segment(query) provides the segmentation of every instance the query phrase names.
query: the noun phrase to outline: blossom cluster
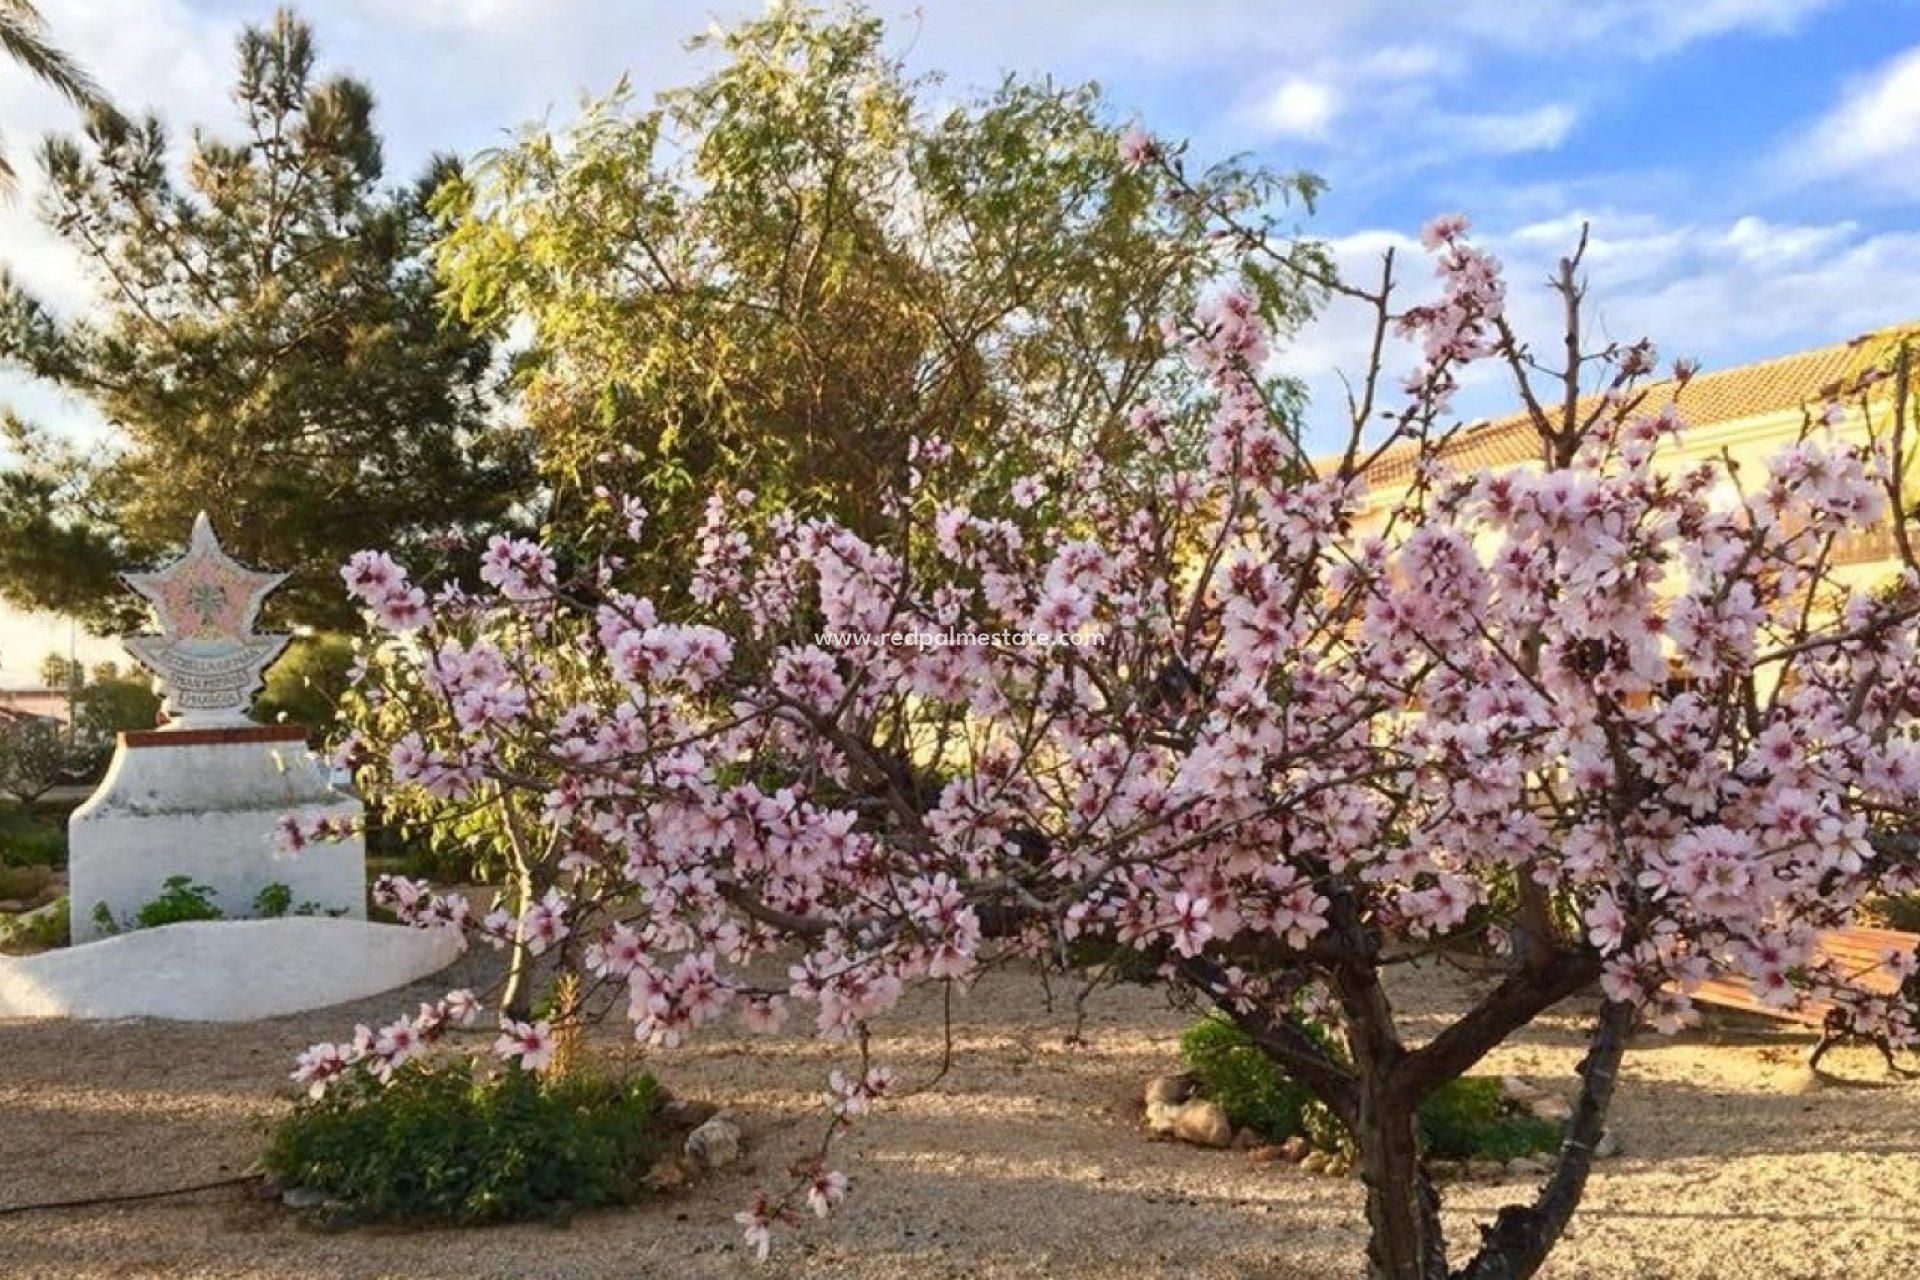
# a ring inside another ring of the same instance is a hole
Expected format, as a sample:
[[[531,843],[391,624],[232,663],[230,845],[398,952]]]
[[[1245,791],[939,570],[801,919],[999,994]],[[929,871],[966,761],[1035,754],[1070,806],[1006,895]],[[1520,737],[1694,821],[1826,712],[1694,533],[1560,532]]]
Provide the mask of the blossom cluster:
[[[595,978],[624,987],[634,1036],[668,1046],[726,1017],[765,1032],[806,1008],[819,1035],[850,1041],[917,982],[966,982],[996,945],[1043,957],[1079,940],[1119,945],[1229,1007],[1294,1009],[1301,975],[1372,963],[1359,938],[1415,947],[1522,933],[1596,964],[1605,993],[1671,1030],[1694,1017],[1688,993],[1714,970],[1740,971],[1775,1005],[1845,993],[1849,976],[1809,963],[1817,934],[1910,872],[1883,841],[1920,802],[1920,680],[1913,572],[1872,594],[1840,582],[1820,550],[1838,530],[1882,517],[1892,464],[1884,451],[1814,430],[1777,456],[1761,484],[1705,463],[1674,474],[1658,465],[1685,430],[1681,414],[1625,393],[1652,357],[1628,347],[1602,404],[1543,440],[1540,466],[1455,476],[1428,431],[1470,363],[1509,351],[1499,267],[1449,218],[1429,228],[1441,293],[1397,317],[1421,356],[1383,420],[1420,479],[1403,493],[1370,494],[1364,451],[1315,467],[1262,380],[1270,342],[1247,295],[1224,288],[1172,334],[1215,390],[1195,456],[1167,446],[1152,405],[1132,417],[1146,445],[1128,468],[1085,457],[1067,475],[1022,478],[1010,502],[943,500],[910,545],[870,541],[828,518],[753,517],[754,494],[714,496],[684,617],[599,576],[576,591],[549,548],[502,537],[488,544],[477,589],[436,610],[384,554],[355,555],[346,582],[388,637],[366,671],[366,747],[388,784],[451,806],[495,789],[553,852],[535,893],[477,920],[415,882],[386,879],[380,893],[405,918],[541,953],[565,949]],[[821,646],[823,633],[1097,628],[1101,647]],[[354,1062],[389,1071],[446,1010],[307,1054],[296,1077],[317,1089]],[[844,1121],[887,1092],[883,1071],[832,1078],[829,1109]],[[535,1068],[550,1060],[549,1031],[517,1021],[503,1028],[497,1051]],[[1906,1044],[1916,1031],[1901,1005],[1848,997],[1861,1024]],[[846,1193],[839,1175],[809,1174],[807,1203],[822,1212]],[[768,1199],[740,1216],[757,1247],[786,1209]],[[1043,493],[1078,513],[1048,525],[1024,517]],[[916,468],[947,456],[933,439],[916,446]],[[1130,162],[1151,158],[1151,139],[1128,136]]]

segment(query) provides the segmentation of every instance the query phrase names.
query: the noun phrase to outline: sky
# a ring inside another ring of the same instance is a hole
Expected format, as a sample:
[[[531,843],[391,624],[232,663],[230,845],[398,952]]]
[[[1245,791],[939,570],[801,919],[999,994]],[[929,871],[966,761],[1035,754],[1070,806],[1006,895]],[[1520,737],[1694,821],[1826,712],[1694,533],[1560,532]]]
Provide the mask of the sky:
[[[1347,272],[1366,273],[1389,246],[1411,254],[1421,223],[1442,211],[1468,214],[1479,241],[1506,261],[1513,309],[1523,328],[1551,338],[1552,304],[1541,283],[1588,223],[1588,274],[1598,332],[1625,339],[1651,336],[1663,354],[1721,367],[1846,339],[1920,314],[1920,0],[931,0],[874,2],[910,67],[944,72],[954,93],[993,85],[1006,70],[1101,82],[1119,113],[1163,137],[1189,139],[1198,159],[1244,152],[1271,166],[1314,170],[1330,187],[1311,225]],[[604,91],[625,73],[641,94],[695,77],[703,65],[684,39],[761,7],[713,0],[313,0],[300,10],[315,27],[324,63],[373,85],[394,180],[410,177],[432,151],[472,152],[499,144],[527,120],[567,121],[585,93]],[[192,123],[230,130],[231,43],[241,25],[269,18],[272,5],[238,0],[41,0],[56,37],[127,107],[154,109],[183,137]],[[38,177],[23,163],[23,193],[0,210],[0,261],[49,302],[73,312],[89,305],[90,281],[33,217]],[[1338,413],[1341,372],[1363,358],[1363,316],[1335,306],[1285,346],[1279,363],[1307,381],[1322,414]],[[16,162],[42,133],[75,127],[70,108],[0,64],[0,127]],[[24,679],[65,624],[0,619],[0,685]],[[42,421],[85,430],[86,407],[0,372],[0,404]],[[1492,387],[1468,388],[1461,407],[1486,414],[1502,408]]]

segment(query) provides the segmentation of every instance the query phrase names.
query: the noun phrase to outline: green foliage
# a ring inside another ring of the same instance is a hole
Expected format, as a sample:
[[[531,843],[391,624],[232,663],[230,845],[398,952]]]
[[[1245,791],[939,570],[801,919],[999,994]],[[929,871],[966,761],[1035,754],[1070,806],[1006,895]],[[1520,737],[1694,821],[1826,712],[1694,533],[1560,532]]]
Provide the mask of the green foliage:
[[[1276,1143],[1299,1134],[1317,1150],[1351,1152],[1353,1140],[1336,1116],[1262,1053],[1244,1033],[1219,1017],[1209,1017],[1197,1023],[1182,1036],[1181,1050],[1188,1067],[1199,1080],[1201,1093],[1221,1105],[1236,1126],[1247,1126]],[[1498,1078],[1469,1076],[1446,1082],[1420,1104],[1415,1118],[1422,1149],[1427,1158],[1503,1160],[1553,1149],[1560,1140],[1560,1126],[1530,1114],[1509,1101]],[[1310,1020],[1303,1025],[1336,1059],[1345,1057],[1329,1027]]]
[[[1906,894],[1875,899],[1865,906],[1863,913],[1870,921],[1886,928],[1911,933],[1920,933],[1920,894]]]
[[[226,917],[213,900],[211,887],[192,883],[191,876],[173,875],[164,880],[162,894],[140,907],[132,919],[131,928],[151,928],[180,922],[220,920]]]
[[[71,694],[85,683],[86,675],[84,665],[56,652],[49,652],[43,657],[38,674],[42,685],[48,689],[66,690]]]
[[[29,804],[68,778],[76,755],[66,727],[52,720],[24,714],[0,713],[0,791]]]
[[[0,866],[0,900],[30,900],[38,896],[52,880],[52,871],[46,866],[28,866],[18,867]]]
[[[245,132],[235,140],[196,128],[190,145],[177,149],[161,120],[92,112],[82,138],[51,137],[40,152],[47,187],[42,220],[111,288],[79,316],[60,316],[11,278],[0,279],[0,362],[85,399],[115,434],[85,447],[9,419],[11,464],[0,475],[0,591],[17,600],[80,615],[99,628],[122,623],[128,604],[114,571],[161,558],[182,543],[198,510],[215,512],[223,542],[241,558],[294,573],[268,607],[280,622],[346,626],[355,621],[336,572],[351,551],[373,545],[419,559],[440,531],[495,523],[526,490],[524,449],[514,434],[494,428],[495,355],[490,339],[440,311],[426,253],[434,230],[425,202],[451,169],[437,160],[415,186],[386,184],[370,91],[360,81],[320,74],[310,28],[285,11],[239,36],[235,97]]]
[[[1506,1097],[1498,1077],[1466,1077],[1447,1082],[1420,1105],[1417,1117],[1418,1131],[1424,1152],[1431,1158],[1504,1160],[1553,1149],[1559,1142],[1561,1126],[1540,1118],[1516,1106]]]
[[[338,706],[350,683],[349,674],[355,658],[352,642],[344,635],[323,633],[294,637],[283,656],[267,671],[264,689],[255,704],[254,717],[268,723],[287,722],[300,725],[317,738],[324,738],[334,731]]]
[[[0,803],[0,866],[21,867],[39,866],[64,867],[67,861],[66,810],[48,811],[39,807]]]
[[[151,729],[157,724],[162,699],[144,677],[116,677],[95,680],[80,688],[75,701],[76,736],[83,746],[103,759],[110,755],[117,735],[123,732]]]
[[[650,1076],[622,1082],[575,1072],[552,1080],[508,1067],[492,1077],[477,1075],[471,1062],[404,1064],[385,1088],[364,1074],[348,1078],[318,1100],[303,1101],[273,1129],[264,1163],[275,1179],[324,1193],[358,1219],[441,1220],[470,1223],[565,1217],[583,1208],[632,1202],[641,1192],[641,1178],[661,1146],[658,1118],[662,1094]]]
[[[1181,1052],[1189,1070],[1198,1078],[1202,1095],[1220,1104],[1235,1127],[1248,1127],[1275,1143],[1306,1132],[1304,1113],[1312,1099],[1310,1092],[1279,1071],[1245,1034],[1221,1018],[1208,1017],[1195,1024],[1181,1038]]]
[[[0,51],[14,65],[78,106],[105,109],[104,95],[88,73],[50,39],[43,16],[32,0],[0,0]],[[0,198],[12,198],[18,177],[4,148],[0,147]]]
[[[253,905],[258,916],[262,918],[279,918],[285,916],[293,907],[293,897],[291,887],[281,882],[273,882],[263,887],[256,896]]]
[[[291,916],[300,917],[325,915],[336,916],[345,914],[344,909],[327,910],[318,903],[304,900],[295,906],[291,887],[283,882],[272,882],[263,887],[255,897],[252,905],[255,917],[265,919],[276,919]]]
[[[1204,199],[1177,198],[1165,172],[1123,164],[1115,115],[1096,88],[1010,78],[989,93],[964,98],[905,72],[880,21],[859,7],[793,3],[702,40],[720,59],[708,77],[639,106],[623,84],[559,132],[535,126],[440,191],[436,207],[449,226],[438,256],[449,299],[474,324],[529,323],[533,342],[517,369],[563,538],[594,527],[596,485],[643,498],[658,529],[692,528],[709,494],[749,487],[761,502],[832,514],[870,538],[892,528],[883,497],[902,488],[912,439],[935,434],[960,451],[957,473],[991,488],[1026,473],[1056,474],[1091,450],[1116,469],[1140,455],[1127,412],[1150,397],[1176,406],[1194,401],[1199,382],[1159,329],[1220,276],[1243,276],[1283,330],[1306,314],[1308,294],[1293,278],[1259,277],[1241,240],[1211,235],[1223,207],[1264,231],[1317,193],[1316,181],[1228,163],[1193,177]],[[634,586],[669,592],[692,557],[692,538],[647,538]],[[1290,240],[1278,252],[1317,264],[1318,249]]]
[[[69,946],[71,942],[70,919],[70,898],[62,896],[43,908],[9,921],[0,916],[0,947],[10,951],[39,951]]]

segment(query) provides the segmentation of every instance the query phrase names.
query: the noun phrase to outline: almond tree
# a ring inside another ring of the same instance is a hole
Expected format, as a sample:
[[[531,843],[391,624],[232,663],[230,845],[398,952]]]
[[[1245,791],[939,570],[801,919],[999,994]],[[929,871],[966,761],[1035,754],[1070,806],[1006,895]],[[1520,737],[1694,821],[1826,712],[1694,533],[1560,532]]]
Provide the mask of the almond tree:
[[[1912,1010],[1859,992],[1812,957],[1816,931],[1848,921],[1866,894],[1911,886],[1920,765],[1915,569],[1875,594],[1848,591],[1826,562],[1835,535],[1883,516],[1905,465],[1898,420],[1870,447],[1830,438],[1817,423],[1758,480],[1710,463],[1672,474],[1657,465],[1684,427],[1678,411],[1644,402],[1650,346],[1584,347],[1577,251],[1562,265],[1558,384],[1535,385],[1550,359],[1512,331],[1498,266],[1448,218],[1427,229],[1440,296],[1397,308],[1391,259],[1378,287],[1339,286],[1374,308],[1375,342],[1355,381],[1346,448],[1315,465],[1259,378],[1269,341],[1247,295],[1219,291],[1177,333],[1214,392],[1204,460],[1157,448],[1165,419],[1143,402],[1130,419],[1154,465],[1115,470],[1096,457],[1023,478],[1014,500],[940,506],[900,545],[875,545],[831,520],[751,517],[752,494],[721,494],[708,506],[688,608],[675,616],[615,588],[616,551],[574,582],[546,547],[501,536],[487,548],[479,582],[428,593],[382,552],[355,556],[345,580],[390,636],[368,657],[354,757],[374,781],[447,815],[492,806],[521,834],[520,899],[477,922],[418,882],[386,881],[382,893],[420,924],[464,928],[624,990],[637,1035],[669,1045],[728,1015],[755,1030],[803,1008],[823,1036],[854,1046],[860,1066],[832,1078],[831,1134],[888,1088],[865,1034],[912,983],[963,983],[996,956],[1060,966],[1097,944],[1218,1010],[1345,1124],[1358,1150],[1375,1280],[1528,1277],[1540,1267],[1579,1203],[1636,1017],[1670,1031],[1693,1019],[1688,991],[1716,966],[1744,973],[1771,1002],[1835,998],[1862,1029],[1912,1043]],[[1502,1209],[1469,1257],[1449,1258],[1415,1130],[1416,1106],[1548,1010],[1598,982],[1601,992],[1558,1162],[1530,1200]],[[1446,464],[1447,401],[1466,365],[1506,368],[1539,436],[1539,467],[1457,475]],[[1384,975],[1430,949],[1486,942],[1511,953],[1507,975],[1428,1039],[1409,1035]],[[345,1070],[386,1071],[445,1026],[451,1006],[303,1055],[296,1077],[318,1091]],[[823,1162],[740,1214],[755,1245],[801,1205],[832,1209],[847,1183]],[[945,442],[922,438],[895,506],[962,484],[970,461]],[[1416,452],[1418,483],[1371,524],[1362,503],[1369,463],[1386,447]],[[509,1017],[496,1049],[535,1068],[550,1062],[554,1024]],[[1422,361],[1403,384],[1382,376],[1384,339],[1395,328],[1419,340]],[[784,983],[750,977],[747,961],[772,953],[791,964]],[[1318,1039],[1311,1009],[1327,1010],[1345,1053]],[[1164,163],[1151,139],[1131,136],[1133,163]]]

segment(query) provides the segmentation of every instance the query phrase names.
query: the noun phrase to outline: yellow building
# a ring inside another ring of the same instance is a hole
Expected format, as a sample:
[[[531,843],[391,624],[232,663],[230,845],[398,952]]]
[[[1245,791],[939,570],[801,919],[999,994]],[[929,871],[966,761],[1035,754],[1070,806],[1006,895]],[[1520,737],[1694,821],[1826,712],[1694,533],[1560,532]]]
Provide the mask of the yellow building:
[[[1838,396],[1845,413],[1830,429],[1844,439],[1867,440],[1869,427],[1858,396],[1845,394],[1867,370],[1892,368],[1902,342],[1916,344],[1915,363],[1920,367],[1920,322],[1880,329],[1843,343],[1727,369],[1697,373],[1681,388],[1671,380],[1647,384],[1639,412],[1654,412],[1676,400],[1685,427],[1679,445],[1665,445],[1658,456],[1662,470],[1681,471],[1704,460],[1730,458],[1750,484],[1765,473],[1768,459],[1800,436],[1809,418],[1818,426],[1829,402]],[[1462,474],[1540,464],[1543,455],[1539,435],[1527,415],[1517,414],[1468,426],[1451,437],[1438,452],[1449,467]],[[1832,561],[1843,580],[1860,584],[1880,580],[1895,569],[1896,552],[1891,523],[1847,535],[1836,544]],[[1387,450],[1366,472],[1369,492],[1359,526],[1363,532],[1401,503],[1413,479],[1419,449],[1410,445]],[[1868,407],[1875,428],[1884,430],[1892,410],[1892,379],[1877,386]],[[1920,453],[1920,439],[1908,440],[1908,455]]]

